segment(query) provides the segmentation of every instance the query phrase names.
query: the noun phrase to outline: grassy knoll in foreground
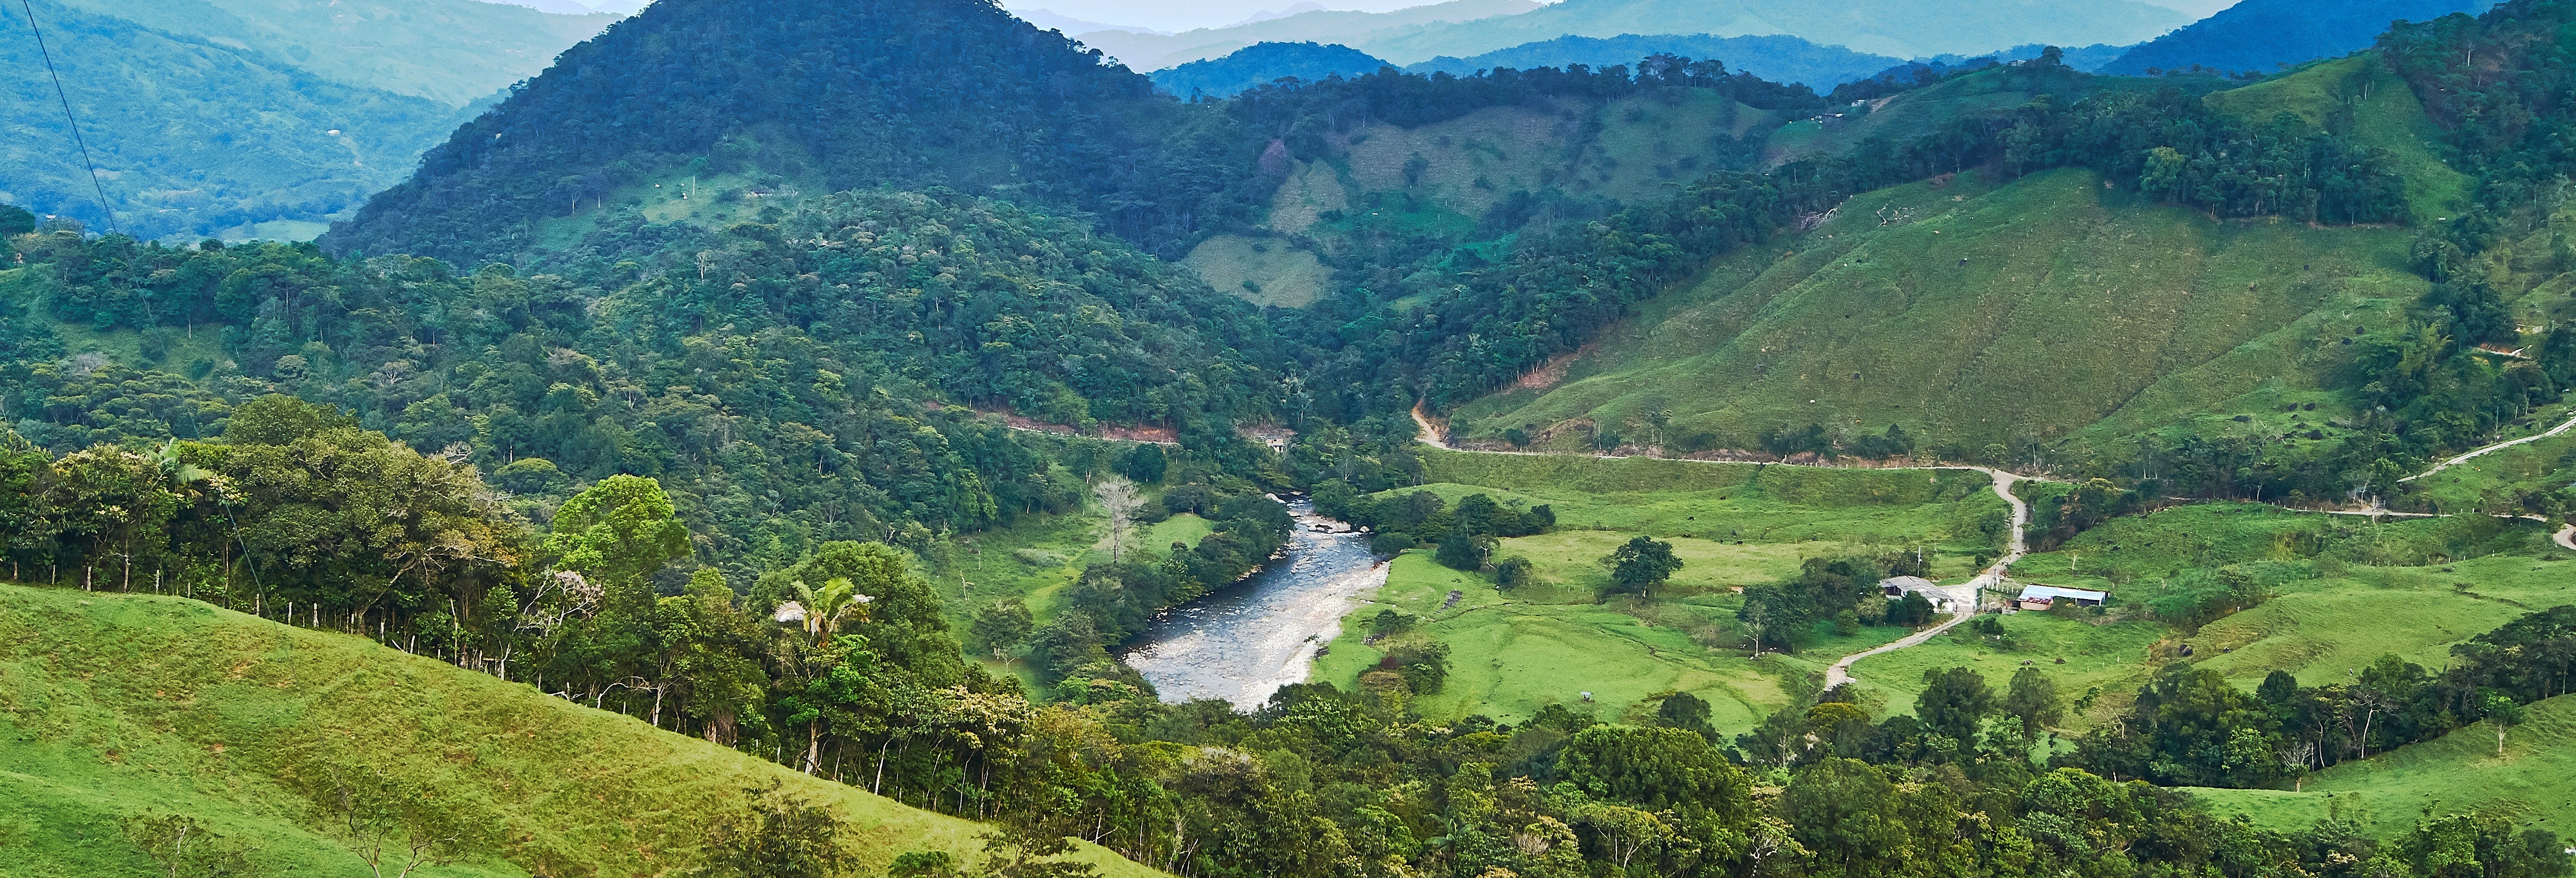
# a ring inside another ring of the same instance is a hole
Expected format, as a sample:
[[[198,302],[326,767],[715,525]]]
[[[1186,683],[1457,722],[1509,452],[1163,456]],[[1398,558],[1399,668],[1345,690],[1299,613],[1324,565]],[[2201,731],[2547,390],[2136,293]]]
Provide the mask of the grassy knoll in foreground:
[[[1730,733],[1746,730],[1815,682],[1832,659],[1902,637],[1906,629],[1874,626],[1843,637],[1820,625],[1799,655],[1749,659],[1737,588],[1794,576],[1805,559],[1922,548],[1933,554],[1935,575],[1956,580],[1971,574],[1974,554],[1992,551],[2009,512],[1983,473],[1951,470],[1847,470],[1630,458],[1499,455],[1425,451],[1426,489],[1451,502],[1481,492],[1501,502],[1551,506],[1559,526],[1549,533],[1501,540],[1492,557],[1521,557],[1533,562],[1532,581],[1504,592],[1491,577],[1434,564],[1427,548],[1410,551],[1394,560],[1387,585],[1345,619],[1344,634],[1317,664],[1316,679],[1350,686],[1384,654],[1361,641],[1378,613],[1389,608],[1418,620],[1388,645],[1408,639],[1438,641],[1450,649],[1451,672],[1442,691],[1417,705],[1429,716],[1482,714],[1518,722],[1548,703],[1562,703],[1611,721],[1654,708],[1653,695],[1690,691],[1712,705],[1714,725]],[[1670,542],[1685,566],[1650,596],[1602,597],[1612,582],[1600,559],[1637,534]]]
[[[366,865],[328,834],[308,791],[337,773],[390,779],[399,789],[429,791],[463,823],[490,830],[465,862],[420,875],[676,874],[696,864],[706,828],[743,812],[746,788],[774,783],[834,809],[856,832],[864,872],[874,872],[904,850],[939,849],[976,860],[981,827],[800,774],[737,752],[356,638],[293,628],[176,597],[98,594],[0,585],[0,876],[157,875],[151,861],[119,831],[120,819],[144,814],[186,813],[256,852],[255,859],[280,874],[367,874]],[[1115,875],[1152,874],[1094,848],[1085,855]]]
[[[2515,815],[2516,822],[2567,835],[2576,833],[2576,696],[2562,696],[2530,705],[2525,722],[2509,731],[2503,757],[2497,755],[2494,728],[2480,722],[2435,739],[2361,761],[2346,762],[2306,778],[2303,791],[2193,789],[2194,793],[2214,814],[2245,814],[2267,828],[2299,829],[2331,814],[2339,803],[2345,815],[2361,815],[2372,833],[2384,837],[2403,832],[2437,805],[2442,811],[2495,810]]]

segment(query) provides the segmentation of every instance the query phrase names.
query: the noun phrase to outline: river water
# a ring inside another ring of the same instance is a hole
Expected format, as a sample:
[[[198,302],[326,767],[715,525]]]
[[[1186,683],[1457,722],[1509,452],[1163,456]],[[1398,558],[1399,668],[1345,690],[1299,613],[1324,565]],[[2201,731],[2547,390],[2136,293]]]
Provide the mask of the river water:
[[[1242,581],[1165,612],[1120,657],[1155,686],[1162,700],[1173,703],[1204,698],[1223,699],[1246,711],[1260,707],[1281,686],[1305,681],[1317,650],[1338,636],[1341,618],[1366,594],[1384,584],[1389,569],[1369,551],[1365,535],[1337,531],[1347,526],[1316,514],[1303,499],[1288,503],[1296,528],[1285,556]]]

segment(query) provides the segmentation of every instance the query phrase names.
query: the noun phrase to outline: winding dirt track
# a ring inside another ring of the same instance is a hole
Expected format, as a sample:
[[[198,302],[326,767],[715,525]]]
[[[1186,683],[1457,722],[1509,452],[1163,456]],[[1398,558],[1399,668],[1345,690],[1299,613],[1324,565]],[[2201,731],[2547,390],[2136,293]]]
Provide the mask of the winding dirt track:
[[[1827,669],[1827,688],[1853,682],[1848,668],[1860,659],[1920,644],[1971,618],[1983,609],[1983,595],[1987,589],[2002,587],[2008,567],[2026,553],[2025,531],[2030,517],[2027,504],[2012,493],[2013,483],[2024,480],[2048,481],[2039,477],[2022,475],[1985,467],[1957,465],[1949,466],[1890,468],[1895,469],[1932,469],[1971,470],[1984,473],[1993,479],[1993,491],[2012,508],[2010,538],[2006,553],[1993,564],[1970,581],[1976,587],[1980,605],[1968,612],[1954,614],[1950,619],[1891,643],[1843,657]],[[1442,433],[1417,406],[1410,412],[1419,429],[1419,442],[1453,452],[1525,456],[1551,456],[1546,453],[1455,448],[1444,440]],[[1623,459],[1625,455],[1593,454],[1595,459]],[[1776,466],[1816,466],[1781,463]]]

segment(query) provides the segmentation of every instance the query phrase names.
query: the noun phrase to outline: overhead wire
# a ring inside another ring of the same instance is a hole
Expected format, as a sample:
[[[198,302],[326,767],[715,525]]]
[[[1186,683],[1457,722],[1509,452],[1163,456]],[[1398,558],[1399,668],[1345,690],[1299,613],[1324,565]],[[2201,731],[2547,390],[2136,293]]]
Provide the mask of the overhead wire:
[[[56,90],[61,105],[92,182],[95,193],[109,232],[114,234],[116,227],[113,212],[104,193],[97,169],[78,126],[59,73],[51,59],[32,8],[30,0],[21,0],[22,6],[43,59]]]

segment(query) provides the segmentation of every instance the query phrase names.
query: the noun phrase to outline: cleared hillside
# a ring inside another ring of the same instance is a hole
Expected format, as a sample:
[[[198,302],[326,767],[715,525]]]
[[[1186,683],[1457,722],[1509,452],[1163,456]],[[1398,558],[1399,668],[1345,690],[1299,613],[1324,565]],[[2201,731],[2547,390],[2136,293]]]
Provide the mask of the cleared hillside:
[[[14,877],[160,874],[118,826],[124,818],[175,813],[195,817],[279,874],[365,874],[365,863],[323,828],[331,822],[306,791],[331,789],[335,777],[376,778],[481,832],[463,864],[426,871],[431,875],[615,875],[680,873],[698,863],[707,828],[743,812],[747,788],[773,783],[828,806],[856,832],[862,873],[874,874],[897,853],[943,849],[973,861],[981,826],[917,810],[701,741],[353,637],[295,628],[177,598],[0,586],[0,856],[0,873]],[[1093,849],[1085,856],[1114,875],[1143,876],[1151,872]]]
[[[1828,431],[1878,431],[1899,423],[1927,448],[1974,456],[2081,441],[2095,448],[2122,448],[2130,437],[2177,424],[2317,403],[2311,426],[2329,440],[2340,433],[2323,422],[2345,403],[2330,389],[2348,351],[2339,338],[2402,321],[2404,307],[2426,288],[2405,257],[2410,231],[2393,227],[2321,227],[2269,218],[2221,221],[2110,185],[2085,170],[2056,170],[1998,184],[1988,171],[1973,170],[1852,198],[1811,232],[1718,260],[1702,278],[1651,301],[1587,349],[1453,414],[1452,427],[1470,441],[1500,444],[1509,428],[1537,437],[1540,447],[1582,448],[1603,432],[1647,438],[1648,412],[1661,410],[1668,421],[1651,439],[1674,451],[1759,447],[1766,434],[1818,424]],[[2220,113],[2266,120],[2284,112],[2321,121],[2330,109],[2349,108],[2356,139],[2388,151],[2413,213],[2443,215],[2457,203],[2465,181],[2428,152],[2421,107],[2373,61],[2356,58],[2207,99]],[[1957,79],[1840,125],[1856,129],[1901,112],[1907,99],[1951,114],[2028,97],[1976,86],[1982,74]],[[1802,142],[1791,129],[1771,137],[1772,158],[1821,151],[1812,138],[1861,139],[1826,128]]]
[[[2368,832],[2385,837],[2400,834],[2434,811],[2492,810],[2513,816],[2516,823],[2567,835],[2576,831],[2576,696],[2562,696],[2530,705],[2525,721],[2509,730],[2500,756],[2493,726],[2479,722],[2441,738],[2362,761],[2342,764],[2308,777],[2300,791],[2196,789],[2191,793],[2214,815],[2245,815],[2267,829],[2296,830],[2337,814],[2362,821]]]

